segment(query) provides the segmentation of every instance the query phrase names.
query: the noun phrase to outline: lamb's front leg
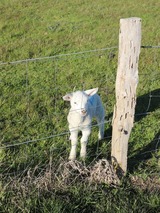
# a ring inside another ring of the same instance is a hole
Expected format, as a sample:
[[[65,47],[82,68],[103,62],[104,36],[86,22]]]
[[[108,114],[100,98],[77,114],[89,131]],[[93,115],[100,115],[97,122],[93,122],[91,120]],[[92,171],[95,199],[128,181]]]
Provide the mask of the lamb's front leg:
[[[86,148],[88,140],[88,138],[91,133],[91,129],[89,128],[90,129],[86,129],[82,130],[81,146],[80,157],[83,159],[85,159],[86,155]]]
[[[69,157],[69,160],[75,160],[76,158],[76,150],[78,138],[78,131],[77,130],[75,131],[70,131],[70,135],[71,145],[71,149]]]

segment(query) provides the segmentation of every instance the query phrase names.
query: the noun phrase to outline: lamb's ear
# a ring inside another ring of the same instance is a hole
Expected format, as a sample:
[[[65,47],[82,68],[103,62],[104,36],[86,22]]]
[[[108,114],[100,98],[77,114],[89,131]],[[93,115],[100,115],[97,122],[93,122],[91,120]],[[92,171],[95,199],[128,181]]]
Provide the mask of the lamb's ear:
[[[70,101],[72,97],[72,93],[70,93],[66,94],[64,97],[63,95],[63,100],[68,101]]]
[[[98,88],[95,88],[87,90],[84,92],[89,96],[91,96],[97,93],[98,92]]]

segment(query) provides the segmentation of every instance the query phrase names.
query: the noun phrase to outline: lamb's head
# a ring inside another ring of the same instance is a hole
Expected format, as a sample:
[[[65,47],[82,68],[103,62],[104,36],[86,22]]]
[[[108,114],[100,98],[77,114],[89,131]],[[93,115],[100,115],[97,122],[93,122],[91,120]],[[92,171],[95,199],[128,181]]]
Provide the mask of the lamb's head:
[[[99,88],[92,88],[94,89],[90,89],[85,91],[78,91],[71,93],[66,94],[68,95],[63,96],[63,99],[66,101],[70,101],[71,108],[74,112],[74,110],[79,113],[80,113],[81,116],[85,116],[87,114],[88,110],[88,106],[89,106],[88,102],[90,97],[97,93],[98,89]]]

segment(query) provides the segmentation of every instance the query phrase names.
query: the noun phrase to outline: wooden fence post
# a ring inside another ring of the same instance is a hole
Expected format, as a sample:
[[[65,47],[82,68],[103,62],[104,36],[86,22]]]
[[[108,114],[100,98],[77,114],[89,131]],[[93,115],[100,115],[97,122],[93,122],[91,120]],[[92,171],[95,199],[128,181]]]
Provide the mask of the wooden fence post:
[[[128,18],[126,19],[121,19],[120,22],[119,45],[118,68],[117,72],[116,85],[116,103],[114,107],[114,110],[112,124],[112,149],[111,151],[112,163],[116,161],[116,162],[125,175],[127,168],[127,162],[128,142],[132,127],[133,127],[135,109],[136,101],[136,90],[138,82],[138,63],[140,51],[141,43],[141,18]]]

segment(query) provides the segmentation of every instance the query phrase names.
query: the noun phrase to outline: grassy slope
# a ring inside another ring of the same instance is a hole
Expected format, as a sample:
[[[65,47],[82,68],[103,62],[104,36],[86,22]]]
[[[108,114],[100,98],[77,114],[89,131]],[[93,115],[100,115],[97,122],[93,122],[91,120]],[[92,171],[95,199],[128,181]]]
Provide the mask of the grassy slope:
[[[158,32],[159,34],[158,21],[159,19],[158,4],[160,4],[153,0],[149,1],[149,3],[144,0],[138,1],[92,1],[78,1],[80,0],[72,1],[51,1],[47,0],[40,3],[39,1],[4,1],[2,0],[0,4],[1,12],[1,22],[0,26],[1,32],[1,53],[2,61],[11,61],[19,59],[52,55],[59,53],[70,52],[95,48],[100,48],[108,46],[113,46],[118,44],[118,39],[119,19],[122,18],[135,16],[143,18],[143,29],[142,33],[143,37],[143,44],[158,44],[159,40]]]
[[[119,18],[135,16],[142,18],[142,45],[159,45],[159,3],[154,0],[148,2],[144,0],[138,1],[107,1],[103,0],[91,1],[60,1],[46,0],[42,1],[0,0],[0,53],[2,62],[13,61],[29,58],[41,57],[107,47],[118,45]],[[112,113],[114,101],[114,85],[117,62],[117,50],[86,54],[82,57],[72,56],[64,57],[60,60],[49,60],[24,64],[1,66],[1,95],[2,99],[1,112],[2,144],[21,142],[32,139],[41,138],[66,131],[67,127],[66,120],[68,105],[64,104],[61,98],[67,91],[71,91],[74,87],[78,89],[99,86],[101,95],[107,109],[108,116]],[[89,211],[108,212],[126,212],[130,211],[135,212],[158,212],[159,203],[158,194],[140,190],[125,182],[119,189],[101,188],[95,191],[82,186],[75,185],[67,190],[61,189],[60,191],[50,190],[50,193],[46,190],[39,196],[37,189],[28,184],[28,192],[22,192],[20,202],[14,190],[3,182],[1,195],[3,203],[2,211],[14,212],[18,205],[19,211],[36,211],[36,208],[40,208],[42,212],[67,212],[85,212]],[[159,99],[152,98],[148,111],[153,112],[149,115],[144,117],[136,117],[135,127],[132,133],[129,145],[129,171],[145,178],[151,175],[156,177],[159,169],[157,161],[158,151],[159,121]],[[37,165],[41,168],[49,161],[48,157],[50,153],[55,161],[59,161],[60,157],[67,158],[69,150],[67,135],[50,139],[44,139],[33,145],[17,147],[1,152],[1,173],[13,172],[33,168]],[[137,112],[146,112],[150,91],[155,94],[159,94],[159,50],[141,50],[140,67],[140,81],[138,91],[138,103]],[[110,144],[105,141],[98,147],[102,157],[110,156]],[[90,140],[89,151],[91,156],[94,152],[94,147],[97,147],[96,140],[97,129],[94,131]],[[111,136],[110,125],[106,124],[106,136]],[[110,53],[115,53],[114,59],[109,58]],[[93,158],[87,160],[90,162]],[[30,196],[26,197],[29,192]]]

